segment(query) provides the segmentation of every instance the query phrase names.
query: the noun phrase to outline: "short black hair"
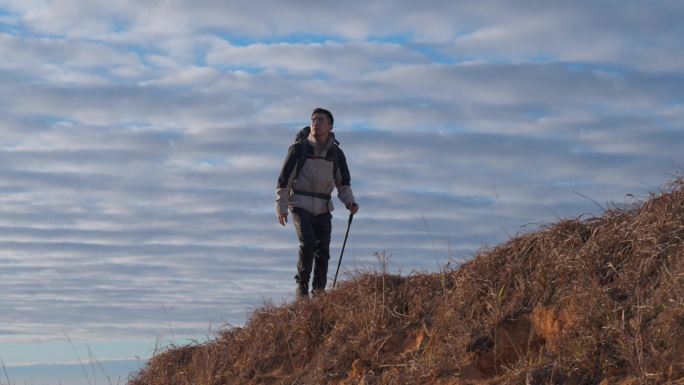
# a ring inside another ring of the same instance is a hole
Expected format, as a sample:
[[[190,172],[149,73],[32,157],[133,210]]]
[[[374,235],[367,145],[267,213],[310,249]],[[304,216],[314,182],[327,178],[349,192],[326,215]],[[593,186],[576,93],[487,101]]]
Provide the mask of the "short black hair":
[[[320,108],[315,108],[312,113],[311,116],[315,115],[317,113],[321,113],[326,114],[331,124],[331,127],[334,123],[334,119],[332,114],[329,110],[322,108],[318,107]]]

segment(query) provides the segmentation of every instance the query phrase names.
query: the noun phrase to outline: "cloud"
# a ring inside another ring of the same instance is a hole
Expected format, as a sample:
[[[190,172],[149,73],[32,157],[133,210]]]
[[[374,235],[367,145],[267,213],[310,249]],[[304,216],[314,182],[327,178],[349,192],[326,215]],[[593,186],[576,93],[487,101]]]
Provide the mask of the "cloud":
[[[135,54],[131,52],[124,52],[109,46],[89,41],[64,39],[60,38],[28,38],[7,34],[0,33],[0,50],[4,52],[12,52],[0,65],[0,69],[17,71],[25,76],[31,77],[31,81],[39,81],[52,84],[87,85],[103,85],[110,84],[113,79],[127,78],[144,70],[143,65]]]
[[[444,53],[455,59],[476,57],[507,61],[527,61],[531,58],[568,61],[621,63],[632,67],[657,71],[677,71],[682,62],[682,40],[676,37],[683,30],[676,27],[683,10],[680,4],[663,1],[654,3],[611,6],[579,1],[566,4],[541,4],[529,1],[513,5],[501,1],[476,4],[454,2],[432,1],[419,6],[411,2],[375,2],[373,6],[356,1],[344,5],[291,2],[284,4],[274,1],[230,2],[205,1],[197,5],[184,2],[122,1],[115,4],[99,1],[84,4],[76,0],[61,0],[57,2],[28,2],[6,1],[5,6],[25,25],[38,33],[75,38],[93,38],[121,42],[164,41],[184,36],[215,33],[252,41],[289,38],[300,36],[327,36],[356,41],[372,38],[402,37],[415,42],[442,47]]]
[[[357,42],[344,44],[333,42],[306,44],[280,43],[276,44],[254,44],[243,47],[233,45],[229,42],[219,40],[207,55],[207,63],[220,66],[227,65],[248,68],[257,68],[280,69],[290,72],[299,73],[316,73],[340,76],[376,71],[388,66],[400,63],[414,63],[426,60],[419,53],[408,50],[397,44]]]

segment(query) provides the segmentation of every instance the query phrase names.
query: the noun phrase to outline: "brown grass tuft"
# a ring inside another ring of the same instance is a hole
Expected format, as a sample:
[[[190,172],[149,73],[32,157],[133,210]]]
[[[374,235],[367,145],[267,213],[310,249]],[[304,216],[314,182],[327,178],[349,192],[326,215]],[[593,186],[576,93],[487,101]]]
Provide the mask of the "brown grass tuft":
[[[129,385],[252,384],[334,384],[338,385],[375,384],[684,384],[684,187],[684,180],[677,178],[665,193],[653,194],[646,202],[627,208],[610,208],[600,218],[563,220],[532,233],[520,235],[495,248],[484,250],[457,269],[435,274],[416,274],[405,277],[382,274],[360,273],[337,289],[311,300],[299,301],[281,306],[266,305],[254,312],[245,327],[225,330],[215,340],[204,344],[170,349],[153,357],[144,369],[131,378]]]

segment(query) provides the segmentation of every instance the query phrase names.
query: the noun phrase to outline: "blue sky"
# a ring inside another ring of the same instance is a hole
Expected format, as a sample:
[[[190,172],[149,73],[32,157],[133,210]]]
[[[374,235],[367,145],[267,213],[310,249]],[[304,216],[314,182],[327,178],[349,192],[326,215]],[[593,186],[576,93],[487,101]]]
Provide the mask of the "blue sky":
[[[92,355],[107,366],[112,378],[123,377],[161,344],[204,339],[223,325],[241,325],[260,303],[292,301],[297,244],[293,229],[278,227],[273,207],[275,182],[287,147],[314,107],[328,107],[335,115],[335,130],[349,161],[354,192],[362,208],[353,223],[342,272],[377,268],[375,252],[386,252],[393,272],[436,271],[450,260],[466,259],[477,250],[557,219],[599,213],[598,205],[629,204],[660,188],[683,168],[684,116],[684,5],[676,1],[542,2],[383,1],[303,2],[0,0],[0,286],[3,315],[0,319],[0,355],[15,383],[87,383],[76,355],[87,361]],[[338,201],[334,215],[333,260],[338,256],[347,216]]]

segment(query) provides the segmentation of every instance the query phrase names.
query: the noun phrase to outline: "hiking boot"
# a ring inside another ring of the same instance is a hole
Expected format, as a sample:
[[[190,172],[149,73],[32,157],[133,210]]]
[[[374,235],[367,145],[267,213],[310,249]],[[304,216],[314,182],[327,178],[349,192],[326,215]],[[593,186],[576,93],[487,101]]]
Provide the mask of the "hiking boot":
[[[300,299],[309,298],[308,288],[304,287],[298,286],[295,292],[295,295],[296,299]]]
[[[312,290],[312,296],[315,297],[316,297],[325,293],[325,289],[321,289],[317,288]]]

